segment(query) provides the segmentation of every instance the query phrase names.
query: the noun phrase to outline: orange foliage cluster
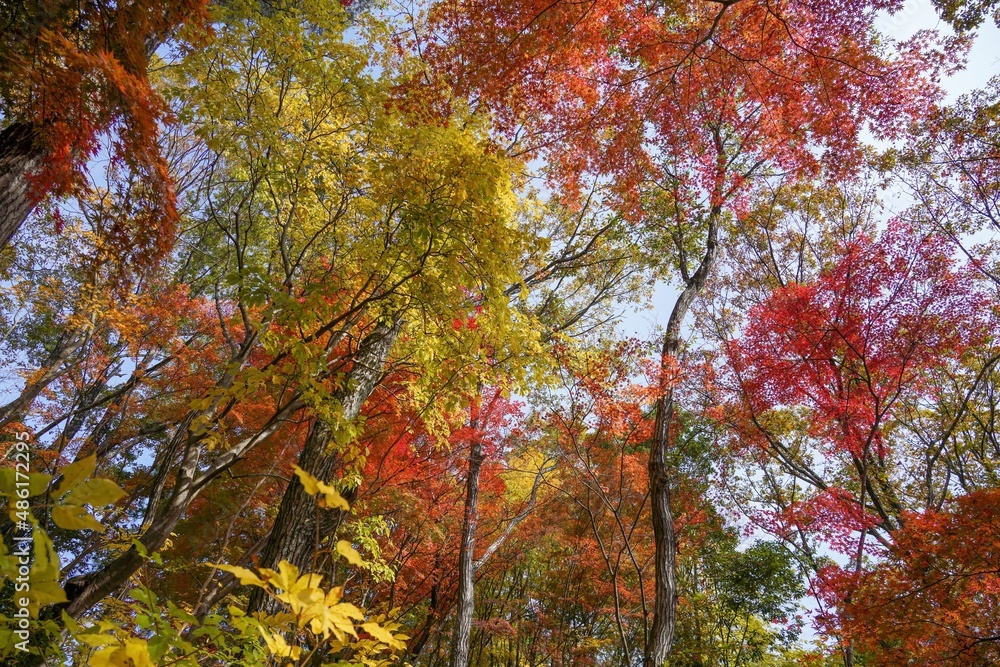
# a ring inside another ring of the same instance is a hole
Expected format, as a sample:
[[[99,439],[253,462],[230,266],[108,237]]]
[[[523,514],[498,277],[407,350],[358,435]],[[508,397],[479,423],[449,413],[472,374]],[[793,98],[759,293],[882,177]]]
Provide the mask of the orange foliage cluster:
[[[168,168],[159,148],[160,126],[170,115],[165,103],[150,83],[148,72],[151,53],[187,26],[186,37],[196,44],[208,23],[207,0],[147,0],[66,2],[62,0],[33,0],[11,6],[5,13],[10,22],[0,45],[0,97],[4,102],[7,119],[30,126],[46,154],[40,171],[33,176],[36,199],[48,194],[66,194],[84,183],[87,162],[97,156],[103,139],[111,138],[110,158],[140,178],[144,186],[135,192],[131,219],[112,234],[124,250],[141,249],[135,256],[148,260],[163,254],[171,244],[177,219],[176,200]]]

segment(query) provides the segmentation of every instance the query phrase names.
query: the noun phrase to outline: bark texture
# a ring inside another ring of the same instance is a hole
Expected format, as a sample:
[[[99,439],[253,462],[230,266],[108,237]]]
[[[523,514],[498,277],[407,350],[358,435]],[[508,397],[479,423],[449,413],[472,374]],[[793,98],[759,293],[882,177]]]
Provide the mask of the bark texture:
[[[283,559],[303,570],[311,569],[313,557],[320,540],[335,530],[343,518],[343,512],[336,510],[323,510],[318,507],[316,498],[307,494],[299,479],[295,476],[284,494],[273,528],[261,555],[260,566],[274,568]],[[381,323],[361,342],[351,370],[342,390],[336,395],[343,407],[343,419],[354,420],[381,377],[387,358],[400,329],[399,322],[392,324]],[[328,425],[318,418],[313,424],[298,462],[300,467],[322,481],[331,480],[341,463],[340,452],[330,446],[332,434]],[[254,589],[251,594],[248,607],[251,613],[258,611],[277,612],[270,599],[261,589]]]
[[[653,621],[644,658],[645,667],[661,667],[669,656],[676,628],[676,544],[671,505],[671,483],[668,453],[672,446],[672,434],[675,417],[674,391],[671,387],[658,399],[648,469],[650,497],[655,548],[655,591]],[[662,353],[664,359],[677,359],[681,350],[681,325],[693,301],[707,281],[717,259],[718,225],[721,209],[715,206],[710,213],[705,254],[695,272],[685,280],[685,286],[673,307],[664,338]]]
[[[40,166],[44,153],[37,140],[37,133],[35,127],[26,123],[14,123],[0,132],[0,250],[6,247],[13,236],[33,209],[37,201],[32,192],[29,177]]]
[[[475,538],[478,521],[478,502],[480,474],[483,461],[483,445],[476,437],[470,445],[469,468],[466,483],[466,493],[459,558],[459,578],[456,617],[451,646],[451,667],[467,667],[469,663],[470,640],[474,613],[474,577],[476,566],[474,560]],[[473,431],[477,426],[473,421]]]

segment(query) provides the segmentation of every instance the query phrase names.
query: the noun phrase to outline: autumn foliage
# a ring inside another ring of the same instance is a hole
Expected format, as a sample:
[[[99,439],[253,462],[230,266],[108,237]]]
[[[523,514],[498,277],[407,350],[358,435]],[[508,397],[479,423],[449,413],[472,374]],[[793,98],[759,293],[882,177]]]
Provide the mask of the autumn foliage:
[[[896,665],[938,662],[955,665],[985,665],[998,660],[997,637],[1000,631],[996,623],[1000,574],[996,565],[1000,531],[998,523],[998,493],[991,490],[971,493],[958,498],[945,509],[905,514],[903,528],[894,534],[894,542],[885,560],[850,584],[855,590],[849,603],[844,604],[837,619],[829,618],[827,622],[837,624],[856,638],[859,646],[875,665]],[[828,574],[829,585],[836,586],[838,577]]]
[[[927,31],[896,43],[878,29],[903,2],[729,0],[725,2],[446,0],[421,4],[164,0],[68,3],[38,0],[0,8],[0,222],[16,220],[0,261],[0,661],[14,665],[329,667],[739,667],[947,665],[981,667],[1000,661],[1000,401],[997,82],[945,104],[943,90],[989,7],[935,3],[960,36]]]
[[[107,232],[119,256],[127,257],[135,245],[141,250],[133,256],[139,260],[164,253],[170,245],[177,220],[176,192],[160,144],[161,126],[172,117],[167,103],[149,80],[150,61],[158,59],[155,52],[179,36],[193,45],[203,40],[208,20],[207,3],[202,0],[181,0],[67,3],[60,0],[41,0],[9,5],[1,14],[6,27],[0,45],[0,102],[6,122],[26,129],[37,149],[45,156],[39,169],[30,175],[33,199],[78,192],[88,183],[87,164],[104,149],[114,165],[128,172],[142,183],[130,193],[129,220],[116,220],[117,227]]]

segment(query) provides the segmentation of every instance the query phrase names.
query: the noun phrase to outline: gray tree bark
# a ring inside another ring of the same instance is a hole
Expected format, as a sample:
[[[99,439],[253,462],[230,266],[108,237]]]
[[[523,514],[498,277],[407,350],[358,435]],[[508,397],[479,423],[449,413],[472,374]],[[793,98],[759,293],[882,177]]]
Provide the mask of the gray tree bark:
[[[0,250],[6,247],[10,240],[20,227],[37,202],[31,191],[29,177],[41,164],[45,151],[38,145],[36,128],[29,123],[14,123],[0,132]]]
[[[475,582],[477,573],[501,547],[517,527],[532,511],[537,501],[539,489],[546,473],[552,469],[544,464],[537,473],[529,496],[523,508],[511,519],[497,537],[482,553],[479,559],[474,559],[478,521],[478,502],[480,475],[484,458],[482,441],[477,437],[470,445],[469,461],[459,558],[459,579],[456,597],[456,620],[451,639],[451,650],[450,667],[468,667],[470,659],[471,635],[475,605]],[[471,420],[473,430],[477,429],[477,420]]]
[[[668,459],[675,413],[673,388],[658,398],[648,469],[655,552],[655,591],[653,621],[644,658],[645,667],[661,667],[669,655],[676,627],[676,543],[671,506],[671,483]],[[681,326],[693,300],[704,286],[717,260],[718,226],[721,209],[713,206],[709,219],[705,254],[694,274],[686,280],[684,289],[674,305],[665,334],[662,350],[663,359],[677,358],[681,349]]]
[[[470,445],[469,466],[466,484],[466,493],[459,558],[459,578],[456,617],[451,646],[451,667],[467,667],[469,663],[470,640],[474,613],[474,583],[475,565],[474,560],[475,538],[478,521],[478,499],[480,474],[483,460],[482,443],[476,436]],[[472,425],[476,431],[476,421]]]

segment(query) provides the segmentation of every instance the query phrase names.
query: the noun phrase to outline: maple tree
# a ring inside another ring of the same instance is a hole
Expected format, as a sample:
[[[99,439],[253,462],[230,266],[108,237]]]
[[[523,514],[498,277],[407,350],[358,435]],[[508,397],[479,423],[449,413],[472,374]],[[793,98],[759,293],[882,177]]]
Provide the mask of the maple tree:
[[[933,511],[949,494],[934,469],[969,408],[968,401],[991,371],[996,359],[968,358],[966,352],[986,345],[989,322],[982,315],[987,302],[968,266],[956,270],[949,245],[941,235],[914,236],[913,229],[895,221],[876,243],[863,233],[841,244],[834,258],[812,282],[778,286],[750,311],[743,338],[729,345],[728,356],[742,402],[731,417],[742,447],[762,458],[768,510],[756,519],[801,551],[816,572],[817,585],[830,607],[854,605],[855,577],[866,576],[865,558],[897,547],[896,535],[909,529],[907,512],[917,508]],[[926,408],[928,401],[945,395],[937,388],[946,368],[967,402],[938,419]],[[909,479],[896,465],[914,449],[925,452],[926,480]],[[850,565],[841,571],[820,558],[819,544],[849,557]],[[845,624],[847,661],[854,660],[852,626]],[[930,419],[915,433],[913,418],[921,412]],[[981,367],[970,376],[961,369],[968,362]]]
[[[932,510],[907,515],[903,528],[894,535],[894,542],[886,560],[862,575],[854,585],[858,590],[839,611],[839,623],[858,638],[859,647],[873,664],[887,665],[910,664],[916,660],[961,665],[988,664],[996,659],[1000,644],[996,623],[997,587],[996,550],[999,543],[996,519],[997,495],[995,490],[969,493],[958,497],[943,510]]]
[[[825,164],[843,170],[860,162],[858,135],[867,122],[889,136],[900,129],[899,121],[927,113],[935,94],[922,75],[928,64],[918,39],[897,59],[877,43],[872,28],[875,11],[894,7],[892,3],[851,3],[826,12],[812,3],[743,2],[685,4],[533,2],[444,3],[431,14],[432,35],[428,48],[461,89],[497,114],[499,130],[518,140],[521,151],[539,151],[550,159],[552,176],[572,195],[582,173],[613,176],[620,211],[647,230],[648,244],[667,256],[660,260],[681,286],[664,333],[662,351],[664,381],[672,373],[683,352],[682,326],[691,305],[715,270],[720,247],[730,232],[729,215],[742,211],[749,182],[781,171],[796,179],[815,175]],[[675,559],[667,461],[676,406],[669,380],[658,401],[649,468],[657,558],[654,626],[644,649],[646,665],[661,664],[669,653],[676,620]]]
[[[149,81],[149,62],[156,48],[184,32],[186,38],[201,42],[208,18],[206,0],[138,0],[126,2],[38,0],[5,5],[0,18],[5,27],[0,47],[0,110],[5,125],[0,137],[0,247],[5,247],[35,205],[47,194],[65,195],[84,186],[87,164],[110,138],[109,157],[141,178],[143,185],[135,190],[135,218],[121,221],[110,237],[122,246],[125,257],[138,245],[134,258],[162,254],[170,243],[177,217],[175,195],[168,168],[158,146],[159,124],[169,115],[166,103]]]

